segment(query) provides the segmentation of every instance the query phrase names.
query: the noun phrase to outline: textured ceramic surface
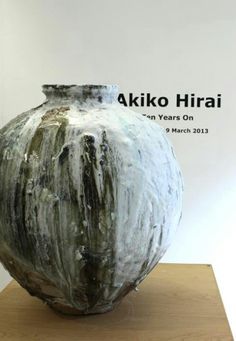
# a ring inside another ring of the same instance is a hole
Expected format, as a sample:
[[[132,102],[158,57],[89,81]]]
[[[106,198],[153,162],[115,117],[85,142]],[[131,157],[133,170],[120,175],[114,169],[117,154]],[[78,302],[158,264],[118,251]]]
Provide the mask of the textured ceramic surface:
[[[165,134],[164,129],[142,115],[120,105],[117,100],[118,90],[116,86],[104,85],[65,86],[45,85],[42,90],[46,95],[46,101],[41,105],[18,116],[0,130],[0,260],[13,277],[31,294],[37,296],[45,301],[54,309],[69,314],[84,314],[105,312],[111,310],[127,293],[138,285],[158,262],[168,247],[181,216],[182,196],[182,178],[172,147]]]

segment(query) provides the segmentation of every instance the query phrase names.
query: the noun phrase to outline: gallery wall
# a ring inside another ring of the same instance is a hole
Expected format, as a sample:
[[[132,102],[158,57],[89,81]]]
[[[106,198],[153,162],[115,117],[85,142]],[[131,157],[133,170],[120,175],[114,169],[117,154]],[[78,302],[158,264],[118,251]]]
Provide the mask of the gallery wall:
[[[143,1],[111,0],[90,1],[74,0],[43,0],[39,1],[21,0],[1,0],[1,54],[0,85],[1,94],[0,111],[0,127],[18,114],[41,103],[44,99],[40,86],[45,83],[68,84],[118,84],[122,93],[127,94],[132,93],[137,95],[149,93],[154,96],[169,98],[169,104],[165,107],[133,107],[133,109],[157,118],[154,122],[166,128],[191,129],[189,133],[169,132],[168,136],[172,142],[183,173],[185,186],[183,213],[183,217],[174,241],[162,261],[167,262],[196,263],[213,263],[221,291],[233,325],[233,311],[231,290],[233,285],[230,268],[234,265],[235,251],[234,243],[235,237],[236,167],[235,146],[236,106],[235,101],[236,79],[236,24],[235,20],[236,2],[228,0],[224,1],[182,0],[177,2],[169,0],[147,0]],[[221,105],[217,107],[206,107],[204,101],[200,107],[176,107],[176,94],[215,98],[221,94]],[[6,284],[8,277],[0,267],[0,288]],[[168,119],[162,121],[158,115],[180,116],[180,120]],[[193,128],[208,129],[208,133],[193,133]],[[183,115],[193,116],[193,120],[183,120]]]

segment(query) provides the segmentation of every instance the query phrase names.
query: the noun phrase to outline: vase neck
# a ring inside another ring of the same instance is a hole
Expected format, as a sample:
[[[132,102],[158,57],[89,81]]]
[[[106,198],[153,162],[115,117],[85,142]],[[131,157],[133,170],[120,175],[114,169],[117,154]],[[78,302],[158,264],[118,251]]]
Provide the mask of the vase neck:
[[[59,101],[77,101],[83,104],[83,103],[95,105],[100,103],[100,104],[117,102],[118,96],[118,85],[51,85],[46,84],[42,86],[42,90],[46,97],[48,101],[54,101],[52,102]]]

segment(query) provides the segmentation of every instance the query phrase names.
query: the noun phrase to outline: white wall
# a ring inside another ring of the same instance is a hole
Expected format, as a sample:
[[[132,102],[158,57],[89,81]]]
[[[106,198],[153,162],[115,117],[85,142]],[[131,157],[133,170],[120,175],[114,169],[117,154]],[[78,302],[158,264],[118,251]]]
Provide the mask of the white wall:
[[[222,93],[222,109],[185,109],[177,110],[173,103],[166,109],[150,109],[136,110],[156,114],[160,113],[177,114],[189,113],[194,115],[194,122],[159,122],[166,127],[197,127],[210,129],[208,135],[169,135],[174,145],[185,178],[185,193],[183,217],[179,230],[172,245],[162,260],[168,262],[213,263],[220,288],[232,327],[236,326],[234,309],[236,305],[233,287],[232,271],[234,267],[235,251],[234,242],[236,238],[234,226],[235,219],[236,185],[235,129],[236,121],[235,93],[236,89],[236,24],[235,17],[236,5],[235,1],[199,0],[182,0],[178,1],[162,0],[121,0],[117,1],[111,0],[90,1],[82,0],[43,0],[39,1],[23,0],[2,0],[1,21],[2,28],[1,47],[3,49],[0,79],[1,94],[0,125],[4,125],[8,120],[21,112],[41,103],[44,97],[41,92],[41,84],[48,83],[72,84],[95,83],[118,83],[122,92],[150,92],[154,95],[166,96],[172,99],[176,93],[195,93],[200,96],[214,96],[218,93]],[[5,273],[0,269],[0,282],[3,286]]]
[[[6,272],[0,263],[0,291],[8,284],[11,279],[11,278],[7,271]]]

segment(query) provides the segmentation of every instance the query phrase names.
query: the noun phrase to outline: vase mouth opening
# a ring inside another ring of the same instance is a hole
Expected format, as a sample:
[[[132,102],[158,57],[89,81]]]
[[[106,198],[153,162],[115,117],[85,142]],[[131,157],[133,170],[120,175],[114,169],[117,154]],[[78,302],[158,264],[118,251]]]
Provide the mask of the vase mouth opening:
[[[46,96],[48,100],[66,99],[70,99],[77,100],[83,102],[91,100],[103,103],[103,102],[110,103],[117,101],[119,89],[117,85],[102,84],[102,85],[95,84],[90,84],[78,85],[74,84],[70,85],[54,84],[43,84],[42,87],[42,91]]]

